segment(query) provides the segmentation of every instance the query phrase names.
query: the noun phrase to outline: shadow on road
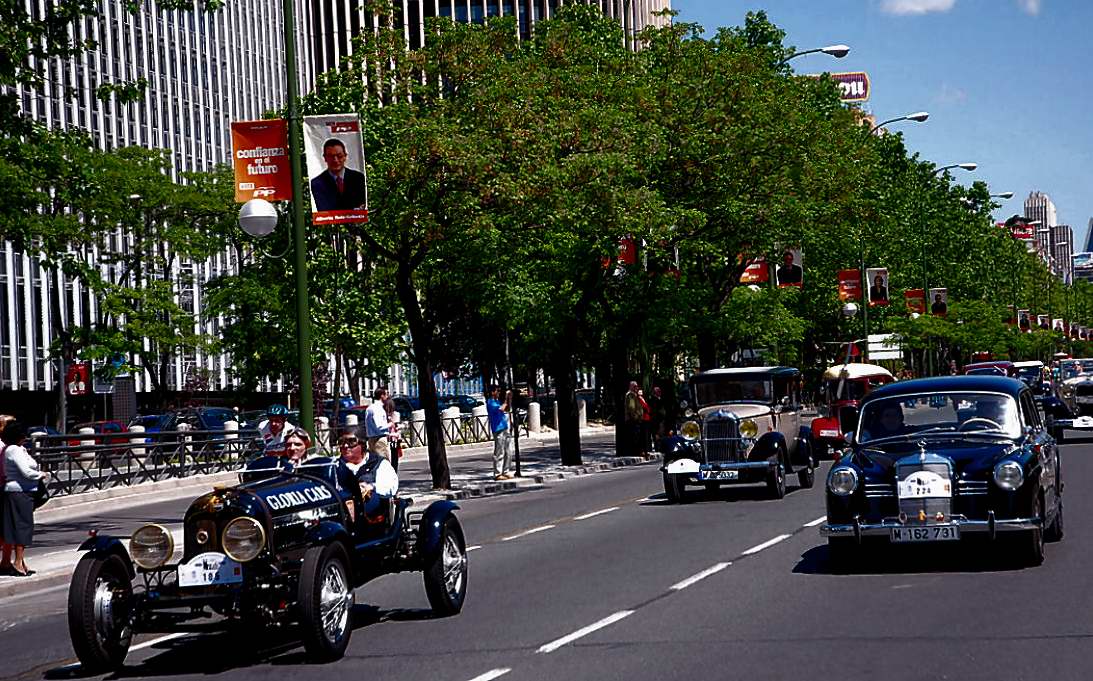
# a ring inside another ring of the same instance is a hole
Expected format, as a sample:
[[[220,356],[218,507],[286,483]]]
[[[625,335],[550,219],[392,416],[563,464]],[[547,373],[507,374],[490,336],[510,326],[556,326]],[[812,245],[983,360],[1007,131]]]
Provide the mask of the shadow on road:
[[[820,575],[881,575],[959,573],[1008,572],[1024,568],[1015,559],[1014,551],[1007,551],[1005,547],[979,543],[966,546],[892,546],[883,542],[873,546],[865,545],[855,560],[847,565],[831,563],[828,545],[815,546],[803,553],[792,571],[797,574]]]

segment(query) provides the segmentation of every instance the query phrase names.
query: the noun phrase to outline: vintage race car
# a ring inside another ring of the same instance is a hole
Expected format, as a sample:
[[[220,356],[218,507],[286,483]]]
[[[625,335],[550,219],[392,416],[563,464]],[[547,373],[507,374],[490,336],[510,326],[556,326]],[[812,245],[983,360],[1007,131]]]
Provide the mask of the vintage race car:
[[[908,544],[967,541],[980,538],[1003,544],[1025,564],[1034,565],[1043,561],[1045,539],[1056,542],[1063,536],[1063,511],[1059,448],[1041,421],[1030,389],[1018,380],[1003,377],[959,376],[898,382],[873,391],[863,402],[859,426],[852,440],[852,450],[834,465],[828,475],[826,495],[827,518],[819,533],[828,539],[829,554],[834,565],[851,567],[867,543]]]
[[[73,647],[85,671],[92,673],[120,668],[135,633],[188,631],[244,625],[251,634],[273,625],[296,625],[307,654],[316,661],[341,658],[352,634],[351,615],[355,588],[385,573],[422,570],[427,598],[437,615],[454,615],[462,610],[467,586],[467,558],[463,532],[451,501],[435,501],[422,512],[408,512],[409,500],[393,497],[366,515],[359,487],[339,474],[336,462],[326,458],[314,458],[294,467],[283,458],[264,455],[240,474],[241,485],[215,490],[194,500],[184,517],[181,559],[174,562],[175,542],[170,531],[158,524],[145,525],[132,534],[128,550],[119,538],[95,534],[79,548],[85,552],[75,568],[68,596],[68,621]]]
[[[684,501],[686,485],[702,485],[711,491],[724,484],[765,482],[772,497],[781,499],[786,493],[786,475],[796,473],[800,487],[813,487],[815,462],[812,453],[810,429],[800,419],[800,374],[797,369],[786,367],[717,369],[696,374],[688,383],[688,402],[684,407],[684,421],[676,432],[661,442],[660,449],[664,456],[662,471],[665,492],[670,503]]]

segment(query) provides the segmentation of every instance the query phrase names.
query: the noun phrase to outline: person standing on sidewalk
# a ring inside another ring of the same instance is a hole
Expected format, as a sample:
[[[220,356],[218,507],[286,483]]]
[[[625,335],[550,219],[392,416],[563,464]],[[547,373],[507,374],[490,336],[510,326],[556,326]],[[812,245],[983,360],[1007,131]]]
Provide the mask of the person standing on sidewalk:
[[[387,437],[390,455],[390,461],[397,474],[400,459],[402,455],[401,439],[399,425],[401,416],[395,407],[394,400],[388,398],[385,403],[385,411],[389,424],[388,435]]]
[[[509,420],[508,416],[511,411],[512,391],[507,391],[504,403],[499,402],[499,387],[495,383],[487,389],[487,414],[491,432],[494,440],[493,469],[495,480],[508,480],[512,478],[510,474],[511,450],[512,437],[509,427]]]
[[[372,404],[366,409],[366,432],[368,444],[368,451],[390,461],[390,451],[388,440],[390,425],[387,417],[386,404],[388,397],[388,391],[384,386],[374,389]]]
[[[18,421],[12,421],[6,424],[3,432],[4,444],[0,451],[0,476],[4,483],[2,522],[0,528],[3,544],[3,552],[0,558],[0,568],[4,574],[16,576],[28,576],[35,573],[26,566],[24,556],[26,547],[32,545],[34,525],[34,501],[33,494],[37,489],[40,481],[48,480],[48,475],[40,471],[37,462],[23,447],[27,434],[25,426]]]
[[[624,420],[625,430],[628,440],[625,444],[625,454],[640,454],[642,447],[641,442],[642,420],[643,413],[637,381],[630,381],[629,389],[624,398]]]

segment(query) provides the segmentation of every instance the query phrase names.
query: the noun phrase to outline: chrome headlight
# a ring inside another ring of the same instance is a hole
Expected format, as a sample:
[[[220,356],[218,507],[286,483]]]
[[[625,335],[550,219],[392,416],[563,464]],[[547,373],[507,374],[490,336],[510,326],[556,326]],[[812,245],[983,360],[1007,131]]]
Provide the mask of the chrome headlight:
[[[1007,491],[1015,490],[1023,484],[1024,478],[1022,466],[1017,462],[1010,460],[1001,462],[995,466],[993,475],[996,485],[1000,488]]]
[[[858,482],[858,475],[854,469],[845,466],[833,468],[829,474],[827,485],[830,492],[838,496],[849,496],[855,489]]]
[[[685,409],[683,413],[686,418],[690,418],[694,416],[695,415],[695,411],[689,407]]]
[[[680,434],[685,438],[689,440],[698,440],[701,436],[701,426],[696,421],[690,420],[682,424],[680,430]]]
[[[255,558],[265,545],[266,538],[264,529],[260,523],[252,518],[244,516],[232,520],[224,529],[222,539],[222,546],[225,553],[231,558],[239,562],[247,562]]]
[[[158,524],[146,524],[133,533],[130,540],[130,554],[135,564],[144,569],[152,569],[160,567],[170,560],[174,551],[174,540],[169,530]]]
[[[749,439],[753,439],[758,435],[759,429],[757,423],[751,419],[746,419],[740,423],[739,430],[741,436]]]

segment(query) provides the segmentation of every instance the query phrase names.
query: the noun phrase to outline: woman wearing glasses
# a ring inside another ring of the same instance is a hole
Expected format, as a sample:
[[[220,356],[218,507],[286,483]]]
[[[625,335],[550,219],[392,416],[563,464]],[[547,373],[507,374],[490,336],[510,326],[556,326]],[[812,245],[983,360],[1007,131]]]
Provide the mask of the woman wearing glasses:
[[[385,499],[389,499],[397,493],[399,484],[398,475],[388,460],[374,452],[368,452],[357,429],[349,429],[340,435],[338,443],[341,456],[339,479],[345,487],[349,481],[355,481],[359,486],[364,505],[363,512],[366,517],[373,517]]]

